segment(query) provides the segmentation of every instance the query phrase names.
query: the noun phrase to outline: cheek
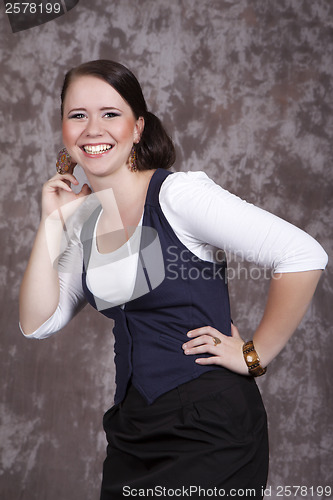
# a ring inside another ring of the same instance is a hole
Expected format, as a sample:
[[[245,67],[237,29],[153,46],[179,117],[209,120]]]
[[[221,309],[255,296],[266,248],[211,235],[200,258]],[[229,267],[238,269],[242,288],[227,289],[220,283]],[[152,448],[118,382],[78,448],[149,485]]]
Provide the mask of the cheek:
[[[67,150],[70,155],[75,162],[78,163],[78,161],[76,143],[78,135],[77,130],[75,130],[70,122],[63,122],[62,125],[62,137],[63,143]]]
[[[133,120],[129,120],[122,122],[117,128],[117,132],[118,140],[128,140],[133,138],[134,136],[135,124]]]
[[[70,148],[73,142],[73,131],[69,123],[67,122],[63,122],[62,127],[62,134],[64,145],[68,148]]]

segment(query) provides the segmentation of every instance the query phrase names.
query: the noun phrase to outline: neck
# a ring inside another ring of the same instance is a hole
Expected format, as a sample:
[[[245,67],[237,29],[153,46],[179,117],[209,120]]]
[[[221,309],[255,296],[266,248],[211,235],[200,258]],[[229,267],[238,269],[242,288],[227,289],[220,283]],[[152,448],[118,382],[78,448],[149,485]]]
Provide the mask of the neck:
[[[122,219],[126,219],[125,214],[132,214],[135,212],[140,212],[140,217],[142,211],[149,182],[155,170],[150,170],[133,172],[127,168],[121,169],[105,177],[89,176],[88,179],[92,188],[102,205],[104,216],[108,218],[114,216],[116,208]]]

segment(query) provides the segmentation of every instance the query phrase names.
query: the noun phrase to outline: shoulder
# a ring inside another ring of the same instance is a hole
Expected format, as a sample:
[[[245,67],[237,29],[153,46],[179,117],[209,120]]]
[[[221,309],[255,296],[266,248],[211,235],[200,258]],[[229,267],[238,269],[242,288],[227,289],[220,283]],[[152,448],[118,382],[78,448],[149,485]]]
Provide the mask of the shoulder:
[[[193,199],[194,195],[196,196],[200,193],[202,194],[216,187],[221,189],[204,171],[188,171],[186,172],[174,172],[166,178],[161,187],[160,194],[160,201],[163,203],[178,203],[182,200],[187,199]]]
[[[166,178],[161,187],[160,194],[160,200],[161,206],[168,207],[172,210],[178,209],[190,211],[194,208],[197,210],[201,207],[206,207],[216,205],[220,208],[238,205],[243,205],[244,201],[219,185],[203,171],[189,171],[185,172],[176,172]]]
[[[172,188],[185,189],[190,186],[193,186],[201,184],[215,184],[213,180],[209,178],[205,172],[201,171],[181,171],[177,172],[172,172],[172,174],[167,176],[167,177],[163,183],[161,190],[166,190]]]

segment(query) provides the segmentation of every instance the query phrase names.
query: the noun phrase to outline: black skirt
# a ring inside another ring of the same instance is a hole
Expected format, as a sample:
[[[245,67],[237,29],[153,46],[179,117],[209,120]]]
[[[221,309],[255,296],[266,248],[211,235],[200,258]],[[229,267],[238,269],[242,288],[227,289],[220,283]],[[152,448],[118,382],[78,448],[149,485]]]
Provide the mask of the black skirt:
[[[268,446],[266,414],[258,388],[253,378],[236,374],[225,369],[211,371],[166,393],[150,405],[131,384],[122,403],[111,408],[104,416],[103,423],[108,442],[107,457],[104,463],[101,500],[115,500],[134,497],[153,498],[201,498],[205,497],[216,498],[229,495],[235,498],[262,498],[267,479],[268,467]]]

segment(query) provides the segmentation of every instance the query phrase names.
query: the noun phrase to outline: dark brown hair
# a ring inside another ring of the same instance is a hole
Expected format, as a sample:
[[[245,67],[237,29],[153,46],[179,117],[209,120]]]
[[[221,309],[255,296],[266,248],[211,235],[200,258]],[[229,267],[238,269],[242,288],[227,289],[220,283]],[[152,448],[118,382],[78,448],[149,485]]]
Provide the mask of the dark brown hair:
[[[161,122],[154,114],[149,112],[142,91],[140,84],[134,74],[124,66],[116,62],[108,60],[97,60],[84,63],[73,68],[66,74],[61,94],[61,114],[63,117],[63,108],[65,96],[69,86],[73,80],[81,76],[94,76],[103,80],[109,84],[118,92],[131,108],[136,119],[143,117],[145,122],[144,129],[139,143],[134,145],[136,152],[138,170],[147,170],[157,168],[170,168],[175,160],[175,149],[172,141],[165,130]]]

